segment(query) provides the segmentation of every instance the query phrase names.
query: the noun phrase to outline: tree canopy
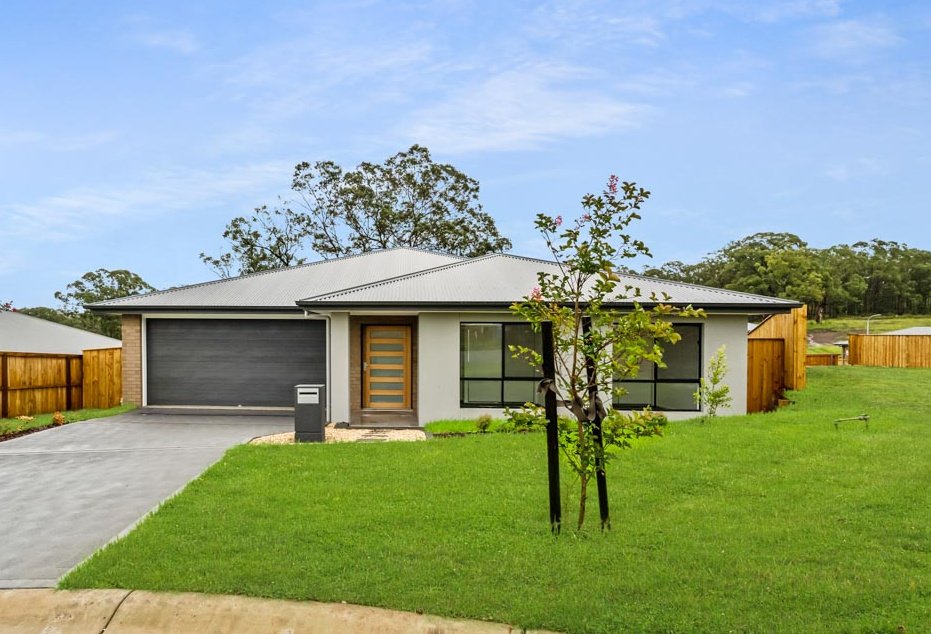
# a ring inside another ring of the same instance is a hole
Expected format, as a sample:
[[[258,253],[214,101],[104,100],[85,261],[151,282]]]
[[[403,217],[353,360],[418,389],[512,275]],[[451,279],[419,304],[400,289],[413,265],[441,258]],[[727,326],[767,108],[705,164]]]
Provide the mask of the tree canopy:
[[[19,312],[116,338],[121,338],[120,317],[113,315],[99,315],[86,310],[85,305],[126,296],[151,292],[157,290],[138,275],[130,271],[121,269],[111,270],[101,268],[85,273],[82,277],[67,285],[65,289],[54,294],[55,298],[60,302],[60,308],[40,307],[24,308]]]
[[[346,170],[333,161],[301,162],[294,168],[291,188],[295,198],[271,208],[264,206],[256,208],[251,216],[236,217],[227,226],[223,236],[228,242],[228,250],[216,257],[201,253],[201,260],[223,277],[300,264],[313,252],[325,259],[396,247],[421,248],[471,257],[508,250],[512,243],[500,233],[492,217],[484,211],[479,201],[479,183],[451,165],[434,162],[427,147],[415,145],[379,163],[363,162],[354,169]]]
[[[901,314],[908,313],[931,314],[931,252],[913,248],[901,243],[876,239],[818,249],[812,248],[802,239],[792,233],[758,233],[730,243],[694,264],[672,261],[655,268],[646,268],[643,274],[674,280],[797,300],[807,303],[811,314],[817,318],[876,313]]]

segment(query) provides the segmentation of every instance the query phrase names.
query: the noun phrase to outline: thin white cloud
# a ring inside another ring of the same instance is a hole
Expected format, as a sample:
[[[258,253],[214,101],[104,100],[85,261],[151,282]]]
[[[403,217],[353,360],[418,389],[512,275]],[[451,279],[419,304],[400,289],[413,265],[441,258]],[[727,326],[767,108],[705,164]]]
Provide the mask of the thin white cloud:
[[[40,142],[44,139],[44,135],[37,131],[33,130],[2,130],[0,133],[0,148],[8,149],[20,146],[31,145]]]
[[[150,172],[133,184],[97,188],[81,187],[29,203],[0,206],[0,237],[40,240],[44,242],[65,242],[80,239],[93,230],[100,223],[117,221],[121,217],[139,214],[171,213],[194,209],[236,198],[265,193],[277,184],[285,185],[290,165],[279,161],[258,164],[237,166],[218,171],[184,170]]]
[[[265,146],[294,137],[294,122],[315,115],[331,117],[335,112],[344,117],[349,112],[371,111],[378,103],[408,102],[418,83],[436,74],[431,58],[432,48],[428,42],[393,41],[352,45],[333,35],[318,38],[310,36],[258,48],[213,69],[223,78],[223,89],[230,99],[243,105],[247,114],[234,128],[220,131],[210,143],[220,151],[234,151]]]
[[[537,65],[506,70],[472,85],[466,85],[449,96],[445,101],[414,111],[408,124],[401,129],[402,136],[446,152],[456,153],[487,150],[514,150],[538,147],[556,139],[607,134],[637,125],[644,114],[644,107],[614,99],[603,90],[594,90],[579,86],[575,80],[586,72],[578,68],[555,65]]]
[[[29,147],[36,147],[47,150],[64,152],[83,151],[99,147],[107,144],[119,137],[115,130],[101,130],[69,135],[62,135],[34,130],[0,131],[0,148],[7,149]]]
[[[727,86],[722,91],[722,95],[731,98],[744,98],[750,96],[756,92],[756,86],[751,82],[743,81]]]
[[[887,170],[883,164],[875,158],[865,157],[861,157],[856,159],[832,165],[828,167],[823,171],[824,175],[833,180],[840,182],[846,182],[849,180],[886,174]]]
[[[613,4],[593,3],[587,0],[552,0],[536,8],[529,17],[527,29],[530,34],[556,40],[570,37],[573,45],[594,44],[606,41],[622,41],[648,47],[658,46],[665,38],[660,18],[652,12],[620,11]]]
[[[200,45],[194,34],[189,31],[180,29],[167,29],[146,31],[135,34],[136,41],[149,48],[165,50],[184,55],[191,55],[199,50]]]
[[[872,21],[856,20],[843,20],[815,28],[812,32],[814,52],[822,57],[830,59],[859,61],[879,50],[887,49],[900,44],[903,40],[891,26]]]
[[[792,19],[819,17],[835,17],[841,13],[841,0],[778,0],[774,2],[753,2],[745,4],[751,12],[751,17],[755,20],[769,23]]]

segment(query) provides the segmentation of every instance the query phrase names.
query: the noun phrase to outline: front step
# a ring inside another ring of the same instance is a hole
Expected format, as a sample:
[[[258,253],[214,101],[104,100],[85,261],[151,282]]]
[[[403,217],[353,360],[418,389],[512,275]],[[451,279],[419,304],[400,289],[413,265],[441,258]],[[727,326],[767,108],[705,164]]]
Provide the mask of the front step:
[[[419,426],[416,414],[413,410],[362,410],[359,424],[352,424],[351,428],[392,429],[390,428],[400,429],[417,428]]]

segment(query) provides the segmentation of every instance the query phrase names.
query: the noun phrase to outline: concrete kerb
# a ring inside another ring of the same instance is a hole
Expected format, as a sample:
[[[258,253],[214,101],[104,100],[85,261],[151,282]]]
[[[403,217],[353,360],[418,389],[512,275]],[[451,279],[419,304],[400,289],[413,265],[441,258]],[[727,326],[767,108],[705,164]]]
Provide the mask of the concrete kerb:
[[[0,591],[0,631],[10,634],[42,632],[58,634],[147,634],[170,632],[277,634],[349,634],[375,632],[386,634],[513,634],[526,631],[502,624],[449,618],[355,605],[261,599],[233,596],[117,590],[91,590],[63,591],[42,589]]]

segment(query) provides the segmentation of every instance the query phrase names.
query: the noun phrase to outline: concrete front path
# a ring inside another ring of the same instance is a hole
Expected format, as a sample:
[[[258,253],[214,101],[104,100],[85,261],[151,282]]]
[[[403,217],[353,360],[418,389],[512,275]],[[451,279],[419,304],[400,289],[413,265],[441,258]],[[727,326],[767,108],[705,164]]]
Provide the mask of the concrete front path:
[[[52,590],[0,590],[0,630],[6,634],[30,634],[41,632],[60,634],[159,634],[167,632],[196,632],[200,634],[247,633],[252,634],[513,634],[524,631],[503,624],[446,618],[356,605],[258,599],[244,597],[115,590],[56,591]]]
[[[103,545],[131,527],[138,520],[220,458],[229,447],[259,436],[293,430],[293,419],[285,416],[224,416],[148,414],[134,412],[113,417],[69,424],[0,443],[0,588],[54,587],[58,578]]]

